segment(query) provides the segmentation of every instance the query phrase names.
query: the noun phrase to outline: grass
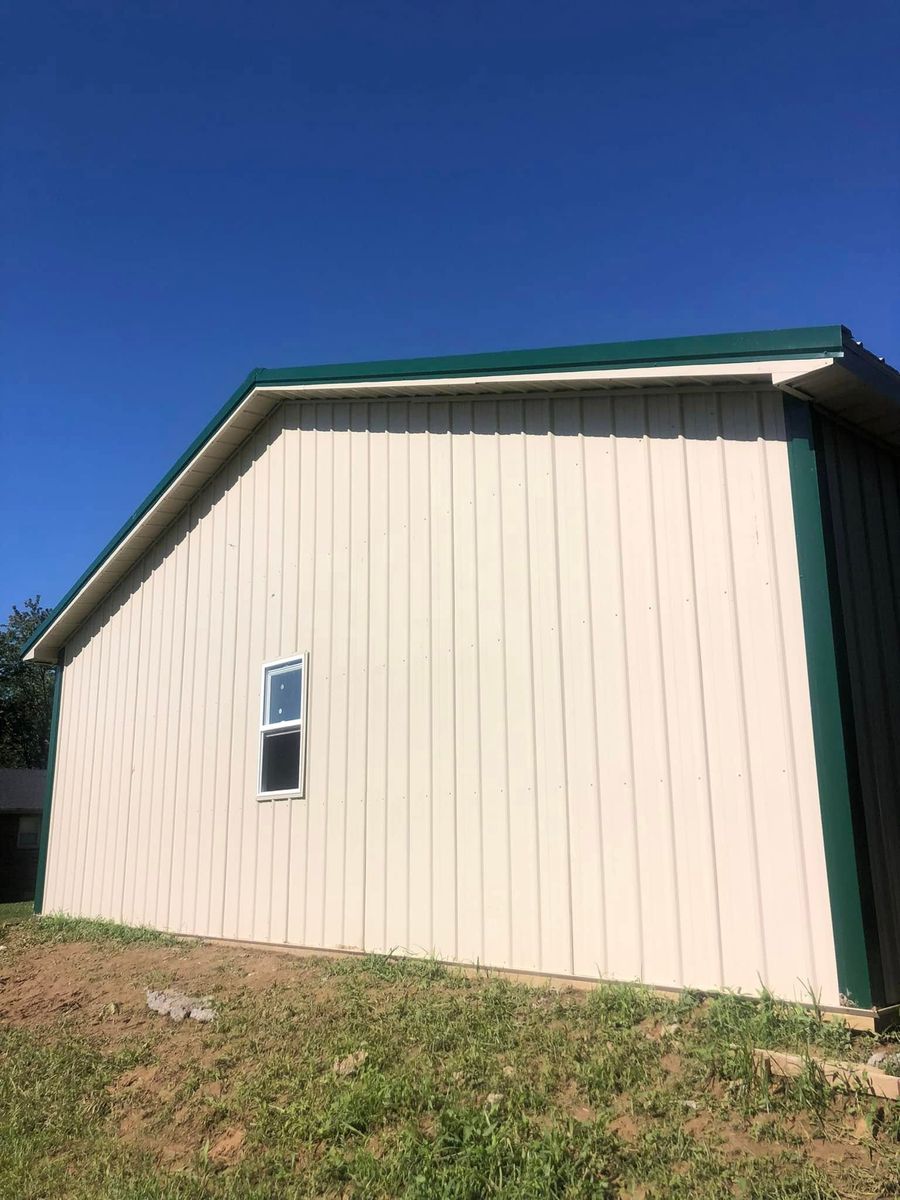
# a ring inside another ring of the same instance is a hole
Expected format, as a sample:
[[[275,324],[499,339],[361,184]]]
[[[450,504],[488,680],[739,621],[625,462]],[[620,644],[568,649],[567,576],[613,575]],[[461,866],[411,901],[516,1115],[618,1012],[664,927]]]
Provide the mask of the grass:
[[[33,905],[32,901],[17,902],[0,904],[0,930],[9,925],[19,923],[28,919],[33,916]]]
[[[51,914],[35,917],[32,901],[0,905],[0,926],[17,925],[23,941],[33,945],[55,942],[97,942],[129,945],[138,943],[171,946],[184,946],[183,940],[168,934],[143,926],[127,926],[103,919],[70,917]]]
[[[762,1045],[808,1055],[864,1057],[874,1041],[767,996],[757,1003],[737,997],[664,999],[641,987],[605,986],[589,993],[533,988],[496,977],[469,978],[435,962],[384,957],[281,960],[272,984],[253,991],[240,957],[221,949],[213,991],[220,1018],[211,1026],[139,1023],[136,1014],[81,1023],[70,1015],[31,1026],[8,1023],[0,1032],[0,1197],[87,1200],[266,1200],[319,1196],[450,1198],[600,1197],[801,1200],[900,1196],[900,1115],[868,1097],[834,1095],[813,1066],[797,1080],[772,1081],[754,1067],[749,1051]],[[123,976],[135,989],[160,969],[159,938],[101,923],[45,918],[13,929],[9,951],[23,969],[84,940],[108,973],[130,946],[140,949]],[[180,962],[187,971],[200,949],[188,947]],[[343,1075],[333,1067],[353,1054],[355,1067]]]
[[[142,926],[126,926],[101,919],[71,918],[51,914],[40,918],[26,928],[28,939],[34,944],[50,942],[89,942],[116,943],[121,945],[148,944],[160,946],[184,946],[182,939]]]

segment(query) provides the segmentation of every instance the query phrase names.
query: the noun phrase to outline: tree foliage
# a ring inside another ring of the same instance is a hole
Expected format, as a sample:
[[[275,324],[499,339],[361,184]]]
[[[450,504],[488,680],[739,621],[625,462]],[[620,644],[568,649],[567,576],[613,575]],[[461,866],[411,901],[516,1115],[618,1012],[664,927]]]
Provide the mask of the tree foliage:
[[[21,608],[14,605],[6,623],[0,627],[0,768],[43,768],[47,765],[55,670],[42,664],[21,662],[21,647],[48,615],[49,610],[41,606],[39,597],[27,599]]]

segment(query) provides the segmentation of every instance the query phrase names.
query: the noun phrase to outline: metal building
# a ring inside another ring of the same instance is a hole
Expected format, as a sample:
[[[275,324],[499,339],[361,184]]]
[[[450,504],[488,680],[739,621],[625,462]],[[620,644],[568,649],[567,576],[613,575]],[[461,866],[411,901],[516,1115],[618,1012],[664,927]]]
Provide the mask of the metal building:
[[[39,869],[38,906],[200,935],[319,947],[424,953],[524,972],[778,994],[871,1013],[900,1000],[900,376],[836,327],[252,373],[64,598],[26,648],[26,658],[59,664],[50,807]]]

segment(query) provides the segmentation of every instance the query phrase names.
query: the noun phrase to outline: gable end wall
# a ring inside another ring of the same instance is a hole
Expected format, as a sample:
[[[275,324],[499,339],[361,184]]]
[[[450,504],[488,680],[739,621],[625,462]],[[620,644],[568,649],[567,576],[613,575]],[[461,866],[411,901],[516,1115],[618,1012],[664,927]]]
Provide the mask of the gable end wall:
[[[423,402],[287,403],[275,411],[67,645],[44,907],[198,934],[315,946],[407,951],[528,970],[756,992],[762,982],[780,994],[838,1004],[818,801],[783,412],[778,392],[735,390]],[[310,653],[306,799],[259,803],[256,798],[260,664],[307,649]]]

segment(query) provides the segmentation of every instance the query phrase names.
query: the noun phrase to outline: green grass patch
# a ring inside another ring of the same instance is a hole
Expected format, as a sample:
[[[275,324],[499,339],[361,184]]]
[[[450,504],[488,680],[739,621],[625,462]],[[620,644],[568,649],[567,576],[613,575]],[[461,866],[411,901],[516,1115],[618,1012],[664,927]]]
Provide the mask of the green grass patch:
[[[520,985],[498,976],[471,977],[432,961],[383,956],[284,959],[266,986],[252,985],[261,965],[223,947],[215,998],[219,1020],[204,1027],[159,1019],[136,1029],[137,1006],[93,1023],[73,1009],[36,1027],[8,1027],[0,1036],[0,1195],[25,1200],[263,1200],[320,1196],[457,1200],[632,1197],[644,1200],[831,1200],[900,1195],[900,1124],[890,1107],[862,1097],[836,1096],[811,1072],[797,1080],[772,1081],[753,1069],[748,1050],[761,1045],[802,1053],[863,1054],[870,1043],[802,1008],[772,1000],[663,998],[642,987],[604,986],[588,993]],[[67,942],[93,943],[100,963],[104,943],[155,939],[103,923],[41,919],[39,941],[27,925],[14,930],[17,962],[50,957],[64,969]],[[129,973],[120,984],[139,993],[147,979]],[[147,957],[148,979],[172,961]],[[192,944],[186,944],[179,977],[189,978]],[[217,971],[206,948],[203,970]]]
[[[33,902],[29,901],[17,902],[0,904],[0,929],[8,925],[17,924],[27,920],[33,916]]]
[[[73,942],[87,942],[116,943],[122,945],[140,943],[163,946],[185,946],[185,941],[172,935],[142,926],[129,926],[102,919],[72,917],[55,914],[36,916],[22,931],[30,944]]]

